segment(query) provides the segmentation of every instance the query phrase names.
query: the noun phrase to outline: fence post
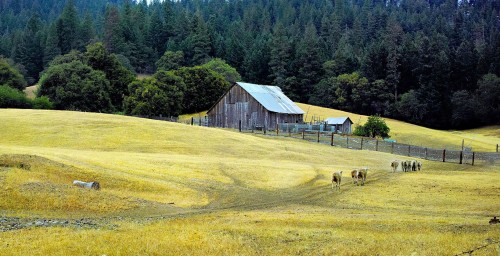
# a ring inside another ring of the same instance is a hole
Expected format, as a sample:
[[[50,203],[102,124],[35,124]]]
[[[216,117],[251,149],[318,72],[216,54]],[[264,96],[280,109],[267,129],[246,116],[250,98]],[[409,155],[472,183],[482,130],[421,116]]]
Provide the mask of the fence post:
[[[423,159],[427,160],[428,156],[428,150],[429,149],[425,148],[425,158]]]
[[[446,151],[447,150],[443,149],[442,157],[442,161],[445,162],[446,152]]]
[[[317,141],[319,144],[320,140],[320,131],[318,131],[317,136]]]
[[[411,145],[408,145],[408,156],[411,156]]]
[[[302,138],[304,141],[305,137],[305,131],[303,131],[302,134]]]
[[[392,142],[391,145],[391,154],[394,154],[394,146],[395,142]]]
[[[203,125],[202,124],[202,121],[200,116],[199,121],[199,126]]]
[[[346,148],[349,148],[349,137],[347,134],[346,139],[347,137],[346,142]]]
[[[263,127],[264,131],[264,135],[266,135],[266,129],[267,131],[265,124]]]
[[[377,138],[376,143],[376,151],[378,151],[378,147],[379,141]]]
[[[243,121],[239,120],[239,132],[243,131],[242,130],[242,122]]]
[[[473,152],[472,155],[472,165],[474,165],[475,157],[475,152]]]
[[[331,146],[335,145],[334,144],[334,134],[332,131],[331,136]]]
[[[194,117],[192,117],[191,120],[191,125],[195,124],[194,123]]]
[[[459,164],[462,164],[463,156],[463,151],[461,151],[460,154],[460,160]]]
[[[291,134],[291,130],[289,125],[287,125],[288,133],[289,133],[289,137],[293,136]]]
[[[361,150],[363,150],[363,146],[364,138],[362,138],[361,141]]]
[[[276,127],[276,135],[279,136],[279,126],[277,122]]]

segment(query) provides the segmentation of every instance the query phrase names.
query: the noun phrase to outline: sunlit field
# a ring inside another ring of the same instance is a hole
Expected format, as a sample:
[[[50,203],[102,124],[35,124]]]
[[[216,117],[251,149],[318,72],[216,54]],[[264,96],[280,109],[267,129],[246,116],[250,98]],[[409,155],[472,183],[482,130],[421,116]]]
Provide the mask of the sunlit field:
[[[500,224],[491,225],[487,222],[494,216],[500,216],[500,171],[498,167],[462,165],[421,160],[424,169],[418,172],[391,172],[390,162],[395,159],[406,160],[410,158],[378,152],[343,149],[295,139],[243,134],[235,131],[113,115],[64,111],[22,110],[1,109],[0,114],[0,255],[454,255],[480,247],[473,255],[499,255]],[[402,142],[415,132],[415,143],[429,144],[438,143],[460,144],[463,137],[475,148],[491,149],[499,138],[485,130],[456,133],[431,130],[387,119],[395,139]],[[369,168],[367,181],[364,186],[355,186],[350,177],[350,170],[365,166]],[[100,181],[101,191],[90,190],[72,186],[72,180]],[[331,175],[332,171],[344,171],[341,191],[331,189]],[[314,111],[338,116],[334,110],[316,109],[311,106],[308,115]],[[56,224],[38,225],[44,221]],[[360,118],[350,115],[355,123]]]
[[[471,130],[459,131],[444,131],[427,128],[391,119],[385,118],[386,123],[391,130],[390,133],[391,138],[401,143],[434,148],[439,149],[450,149],[459,150],[462,145],[462,140],[464,140],[464,146],[470,148],[474,151],[495,152],[497,144],[500,144],[500,126],[494,126]],[[298,106],[306,112],[304,120],[308,122],[315,118],[321,120],[330,117],[349,117],[354,123],[354,127],[358,124],[363,124],[367,121],[368,117],[343,111],[319,107],[305,104],[297,103]]]

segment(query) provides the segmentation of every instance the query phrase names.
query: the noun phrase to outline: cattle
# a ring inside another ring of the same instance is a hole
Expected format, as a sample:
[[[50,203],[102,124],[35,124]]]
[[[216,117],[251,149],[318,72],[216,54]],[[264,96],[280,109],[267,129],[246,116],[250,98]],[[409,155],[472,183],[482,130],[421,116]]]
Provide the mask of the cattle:
[[[334,182],[337,189],[338,188],[339,191],[340,189],[342,176],[342,172],[344,171],[340,171],[332,173],[332,189],[334,189]]]
[[[395,160],[391,162],[391,167],[393,171],[393,172],[397,172],[396,171],[400,163],[398,160]]]
[[[77,180],[74,180],[73,183],[73,185],[84,188],[94,189],[96,190],[100,190],[100,186],[99,182],[96,181],[92,182],[85,182]]]
[[[351,173],[351,174],[353,181],[354,184],[358,185],[358,182],[361,178],[361,185],[364,185],[365,180],[366,180],[368,168],[366,167],[365,167],[361,169],[354,169]]]

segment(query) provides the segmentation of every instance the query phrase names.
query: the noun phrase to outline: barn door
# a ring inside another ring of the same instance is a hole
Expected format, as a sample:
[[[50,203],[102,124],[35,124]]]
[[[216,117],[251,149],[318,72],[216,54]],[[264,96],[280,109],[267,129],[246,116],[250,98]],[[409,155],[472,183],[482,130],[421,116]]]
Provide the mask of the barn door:
[[[254,128],[252,129],[255,129],[255,127],[257,124],[257,112],[252,112],[251,117],[250,115],[249,126]]]

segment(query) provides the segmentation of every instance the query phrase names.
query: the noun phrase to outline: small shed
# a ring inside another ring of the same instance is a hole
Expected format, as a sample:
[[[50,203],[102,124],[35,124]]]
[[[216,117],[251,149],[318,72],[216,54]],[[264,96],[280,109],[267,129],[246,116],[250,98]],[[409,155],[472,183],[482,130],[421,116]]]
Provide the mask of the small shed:
[[[352,132],[352,124],[353,124],[352,120],[348,117],[332,117],[325,119],[325,124],[328,126],[332,127],[332,131],[334,132],[347,134],[351,134]]]
[[[279,87],[275,86],[262,85],[239,82],[237,82],[207,111],[208,119],[208,124],[210,127],[233,128],[239,128],[241,122],[241,129],[275,129],[276,125],[282,123],[303,123],[303,116],[305,112],[301,109],[283,93]]]

